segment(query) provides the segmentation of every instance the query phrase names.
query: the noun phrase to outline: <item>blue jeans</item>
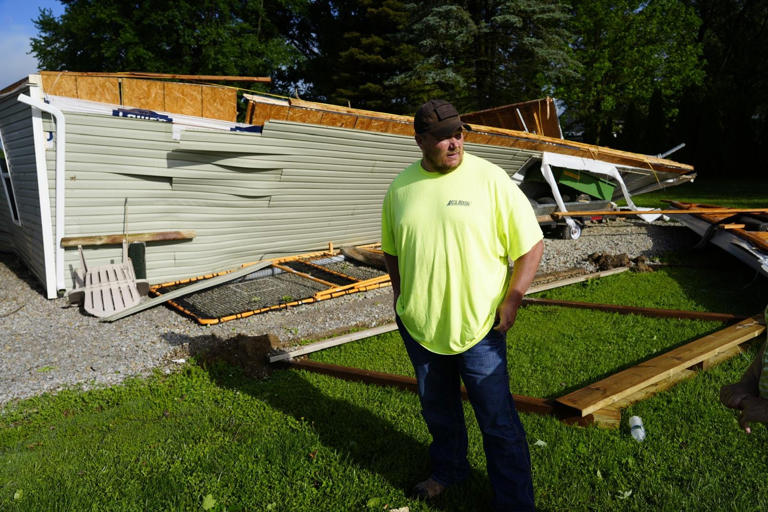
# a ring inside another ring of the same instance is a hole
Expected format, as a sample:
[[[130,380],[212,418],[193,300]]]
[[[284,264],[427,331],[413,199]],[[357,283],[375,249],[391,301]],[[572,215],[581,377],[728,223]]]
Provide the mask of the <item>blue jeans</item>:
[[[415,371],[423,415],[433,440],[429,449],[432,466],[432,478],[446,487],[466,479],[470,469],[467,457],[468,440],[460,392],[460,378],[464,383],[482,433],[488,474],[494,493],[494,506],[496,510],[534,510],[534,504],[530,457],[525,432],[517,414],[509,387],[509,380],[506,363],[506,340],[503,334],[492,330],[477,344],[463,353],[449,356],[436,354],[425,349],[411,337],[400,320],[396,318],[400,333]]]

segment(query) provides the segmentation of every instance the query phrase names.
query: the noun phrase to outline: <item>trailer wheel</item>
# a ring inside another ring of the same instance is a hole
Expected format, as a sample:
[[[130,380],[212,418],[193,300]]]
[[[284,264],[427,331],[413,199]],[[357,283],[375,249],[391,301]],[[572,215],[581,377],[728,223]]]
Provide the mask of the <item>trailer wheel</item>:
[[[567,240],[576,240],[581,237],[582,227],[577,221],[572,229],[568,224],[566,224],[560,227],[560,238]]]

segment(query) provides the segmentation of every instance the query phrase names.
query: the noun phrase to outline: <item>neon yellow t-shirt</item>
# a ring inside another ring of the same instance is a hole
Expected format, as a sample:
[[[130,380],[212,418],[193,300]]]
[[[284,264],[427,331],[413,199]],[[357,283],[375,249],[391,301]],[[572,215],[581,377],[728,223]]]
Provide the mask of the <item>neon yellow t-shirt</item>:
[[[465,153],[462,164],[447,175],[424,171],[419,160],[401,172],[391,184],[385,197],[382,212],[382,251],[397,257],[401,281],[401,293],[396,306],[397,313],[411,336],[429,350],[441,354],[461,353],[480,341],[493,325],[496,311],[506,292],[509,276],[507,257],[514,260],[528,252],[543,236],[529,201],[501,168],[481,158]]]

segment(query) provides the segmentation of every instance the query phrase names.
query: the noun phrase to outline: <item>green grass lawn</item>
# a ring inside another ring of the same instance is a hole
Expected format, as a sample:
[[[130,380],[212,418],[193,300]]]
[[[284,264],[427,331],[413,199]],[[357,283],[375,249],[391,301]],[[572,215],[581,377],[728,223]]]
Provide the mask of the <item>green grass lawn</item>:
[[[755,208],[768,207],[768,176],[761,179],[742,179],[732,176],[709,176],[703,175],[696,178],[693,182],[641,195],[632,199],[639,206],[665,208],[670,208],[663,200],[671,200],[704,204],[712,204],[726,207],[739,208]],[[622,200],[619,204],[625,204]]]
[[[411,485],[428,474],[428,437],[416,396],[406,391],[359,384],[297,370],[278,370],[262,381],[249,378],[239,369],[222,364],[206,365],[190,362],[176,373],[132,380],[115,387],[88,391],[68,390],[13,403],[0,410],[0,511],[67,510],[384,511],[408,506],[410,511],[480,511],[489,508],[490,491],[479,434],[470,406],[465,405],[470,441],[471,478],[429,505],[407,498]],[[735,414],[717,403],[719,386],[738,380],[762,342],[754,341],[747,352],[624,411],[620,429],[571,427],[545,415],[521,414],[531,448],[536,500],[540,510],[710,510],[759,511],[768,509],[767,429],[756,425],[751,436],[739,431]],[[552,398],[723,327],[724,323],[650,318],[544,306],[523,307],[508,339],[513,393]],[[541,297],[692,310],[755,314],[768,303],[767,281],[715,249],[668,258],[686,265],[664,267],[652,273],[626,273],[543,292]],[[398,335],[390,333],[313,354],[312,359],[406,375],[412,372]],[[647,441],[638,444],[629,436],[626,417],[641,415],[647,431]],[[694,201],[719,203],[696,194]]]
[[[472,477],[429,506],[409,499],[406,493],[413,483],[427,474],[428,433],[421,419],[417,397],[408,392],[349,382],[301,371],[279,370],[263,381],[247,378],[240,369],[220,364],[211,367],[190,363],[180,372],[87,392],[72,390],[23,401],[4,408],[0,420],[0,510],[271,510],[275,511],[384,510],[408,506],[411,511],[485,510],[491,499],[479,434],[470,407],[465,406],[470,434]],[[764,510],[768,505],[765,448],[768,432],[759,426],[748,436],[738,430],[734,414],[717,404],[718,387],[739,377],[759,344],[755,342],[749,352],[624,411],[621,429],[569,427],[549,417],[521,414],[531,445],[537,504],[542,510]],[[509,338],[513,392],[535,396],[556,396],[677,345],[721,328],[720,323],[647,318],[543,306],[524,307]],[[626,273],[542,293],[546,297],[752,314],[768,301],[768,289],[747,270],[737,266],[713,272],[705,268],[672,267],[645,274]],[[397,335],[391,333],[312,354],[314,359],[402,374],[412,373]],[[649,436],[641,445],[629,436],[625,419],[634,413],[643,417]]]

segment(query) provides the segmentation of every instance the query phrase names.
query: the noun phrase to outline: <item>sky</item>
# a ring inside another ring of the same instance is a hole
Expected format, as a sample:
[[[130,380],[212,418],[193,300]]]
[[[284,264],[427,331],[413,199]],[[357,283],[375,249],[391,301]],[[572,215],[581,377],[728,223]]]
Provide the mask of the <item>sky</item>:
[[[37,35],[32,19],[37,18],[40,8],[49,8],[56,17],[64,13],[64,8],[57,0],[0,0],[0,90],[5,87],[37,71],[37,62],[33,55],[27,54],[30,50],[30,38]]]

